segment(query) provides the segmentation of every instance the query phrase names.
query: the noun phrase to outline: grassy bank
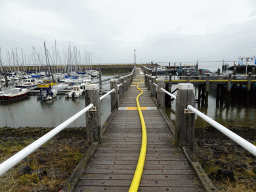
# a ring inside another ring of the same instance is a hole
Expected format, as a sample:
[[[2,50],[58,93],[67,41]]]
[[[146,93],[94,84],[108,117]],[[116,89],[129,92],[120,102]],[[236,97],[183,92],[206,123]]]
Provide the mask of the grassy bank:
[[[20,163],[3,175],[1,176],[0,183],[0,191],[58,191],[61,189],[83,156],[87,148],[87,145],[85,139],[85,130],[82,128],[72,128],[63,131],[20,162]],[[37,139],[52,129],[46,128],[20,128],[16,129],[8,128],[0,128],[1,133],[0,140],[0,161],[2,162],[10,157]]]
[[[255,157],[237,144],[230,139],[225,136],[213,127],[208,127],[204,128],[197,128],[195,134],[195,153],[201,165],[204,169],[207,174],[213,182],[218,191],[225,192],[251,192],[256,191],[256,162]],[[255,145],[256,145],[256,133],[255,128],[229,127],[229,129]]]

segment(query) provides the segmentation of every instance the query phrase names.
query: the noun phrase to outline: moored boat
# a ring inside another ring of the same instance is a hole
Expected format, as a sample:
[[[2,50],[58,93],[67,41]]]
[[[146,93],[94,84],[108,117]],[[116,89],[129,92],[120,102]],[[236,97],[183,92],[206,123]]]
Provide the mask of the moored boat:
[[[0,93],[0,102],[7,102],[22,99],[20,98],[24,98],[28,96],[28,89],[24,88],[26,89],[18,88],[11,88],[13,89],[9,89],[4,91]]]
[[[57,85],[57,83],[55,81],[51,80],[43,80],[43,83],[38,84],[38,87],[41,88],[47,88]]]
[[[76,98],[82,96],[83,90],[84,89],[81,89],[80,85],[76,85],[74,86],[73,87],[73,88],[67,95],[68,98]]]
[[[51,100],[57,96],[58,91],[55,89],[50,87],[48,88],[42,89],[40,90],[40,94],[38,98],[39,100],[44,101]]]

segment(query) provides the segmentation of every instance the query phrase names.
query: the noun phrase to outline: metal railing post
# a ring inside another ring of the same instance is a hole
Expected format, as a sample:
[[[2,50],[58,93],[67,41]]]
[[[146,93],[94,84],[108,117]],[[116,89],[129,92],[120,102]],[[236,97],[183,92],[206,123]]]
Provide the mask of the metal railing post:
[[[176,98],[176,120],[175,118],[176,130],[175,139],[178,146],[178,147],[187,146],[193,153],[194,145],[194,131],[195,117],[194,113],[190,113],[189,111],[184,111],[186,110],[188,105],[195,106],[195,98],[193,88],[193,84],[189,83],[179,83],[178,86],[178,90]]]
[[[164,89],[165,88],[164,85],[165,85],[164,83],[164,79],[158,79],[157,86],[157,107],[158,109],[162,109],[165,110],[165,93],[160,90],[162,88]]]
[[[113,88],[117,91],[112,92],[111,95],[111,112],[112,112],[116,109],[118,108],[118,96],[117,85],[117,81],[116,79],[112,79],[110,83],[110,87],[111,91]]]
[[[90,104],[91,103],[95,106],[86,112],[86,134],[87,142],[91,143],[92,142],[96,142],[94,141],[100,142],[101,138],[100,139],[101,120],[101,112],[100,103],[99,92],[99,88],[98,84],[92,84],[88,85],[85,91],[85,104],[86,106]]]

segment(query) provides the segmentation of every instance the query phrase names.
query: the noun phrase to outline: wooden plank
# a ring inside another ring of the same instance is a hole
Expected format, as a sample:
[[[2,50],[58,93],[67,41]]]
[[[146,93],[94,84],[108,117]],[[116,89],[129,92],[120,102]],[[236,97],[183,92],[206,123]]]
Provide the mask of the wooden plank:
[[[114,115],[106,130],[102,138],[102,142],[98,147],[94,155],[89,162],[79,181],[75,191],[116,191],[120,192],[124,191],[128,191],[137,165],[141,144],[141,124],[137,111],[127,110],[118,110]],[[175,147],[171,139],[173,136],[168,127],[160,111],[156,110],[145,110],[142,112],[146,123],[148,144],[147,147],[146,161],[144,167],[143,176],[140,184],[139,191],[203,191],[192,167],[186,157],[180,149]],[[136,97],[139,93],[135,86],[129,88],[125,93],[120,107],[136,107]],[[139,100],[142,107],[154,107],[156,106],[145,86],[145,82],[139,86],[143,88],[144,93]],[[138,78],[134,77],[134,81],[139,81]]]
[[[161,181],[163,180],[158,181],[157,179],[154,181],[141,181],[140,186],[141,187],[194,187],[198,185],[198,184],[194,179],[193,181],[189,180],[169,181],[171,180]],[[88,180],[81,180],[79,184],[81,186],[93,186],[91,185],[98,186],[113,186],[117,187],[130,186],[131,180],[92,180],[86,179]]]
[[[160,176],[152,175],[143,175],[142,178],[142,180],[154,180],[156,179],[165,181],[168,180],[178,181],[179,180],[193,180],[197,179],[196,175],[158,175]],[[116,175],[110,174],[112,175],[104,174],[86,174],[82,176],[84,177],[79,178],[82,180],[86,179],[90,179],[101,180],[99,179],[106,180],[120,180],[131,179],[133,178],[133,174],[127,175]]]
[[[189,187],[139,187],[139,191],[157,191],[155,192],[161,191],[182,192],[199,192],[204,191],[202,188],[198,187],[193,188]],[[110,187],[92,186],[81,186],[76,189],[75,192],[85,192],[89,191],[98,192],[106,191],[107,192],[111,191],[112,192],[125,192],[129,191],[129,187]]]
[[[195,175],[195,174],[194,170],[187,170],[181,169],[177,170],[173,169],[174,170],[144,170],[143,173],[145,175],[159,175],[163,174],[174,175]],[[101,169],[93,168],[91,169],[86,169],[84,173],[87,174],[95,173],[106,174],[134,174],[134,172],[135,170],[118,170]]]

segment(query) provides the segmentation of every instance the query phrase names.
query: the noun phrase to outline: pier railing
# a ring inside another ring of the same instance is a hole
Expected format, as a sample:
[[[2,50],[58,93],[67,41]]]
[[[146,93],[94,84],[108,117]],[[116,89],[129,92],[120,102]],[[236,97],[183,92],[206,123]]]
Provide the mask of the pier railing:
[[[256,146],[239,136],[220,124],[201,112],[195,108],[195,101],[194,90],[193,84],[189,83],[182,83],[178,84],[178,91],[176,96],[164,89],[164,79],[159,79],[157,83],[158,84],[154,83],[155,79],[151,77],[150,81],[147,82],[149,90],[151,91],[151,94],[156,98],[158,108],[165,110],[165,93],[171,97],[176,100],[176,113],[175,118],[176,126],[175,135],[176,141],[179,147],[186,146],[193,152],[194,146],[194,132],[195,114],[197,115],[217,129],[235,142],[255,156],[256,156]],[[156,89],[158,91],[155,93]],[[154,96],[157,95],[157,97]]]
[[[101,137],[104,131],[102,129],[101,124],[100,101],[107,96],[111,94],[111,112],[117,109],[119,104],[119,99],[121,99],[124,95],[132,81],[135,74],[134,68],[131,73],[125,75],[119,78],[119,85],[117,83],[118,79],[112,79],[110,83],[111,90],[104,95],[99,97],[99,84],[90,84],[85,92],[86,107],[71,117],[49,132],[26,147],[2,163],[0,165],[0,176],[6,172],[37,149],[56,135],[79,117],[85,113],[86,113],[86,139],[89,145],[94,142],[101,142]],[[117,95],[119,91],[119,96]]]
[[[256,103],[255,94],[256,85],[255,70],[252,72],[250,72],[246,75],[239,75],[234,72],[227,74],[220,74],[220,70],[213,74],[206,73],[202,74],[202,70],[198,70],[197,76],[191,76],[189,73],[185,76],[175,76],[170,73],[166,73],[165,76],[157,76],[156,72],[154,72],[150,69],[142,65],[142,69],[145,75],[145,82],[147,86],[152,86],[152,82],[155,83],[160,80],[164,80],[164,89],[171,91],[172,85],[182,83],[191,83],[197,87],[198,87],[197,102],[201,105],[208,106],[208,98],[210,93],[210,89],[216,90],[216,105],[222,105],[224,100],[228,103],[230,103],[232,98],[237,99],[241,102],[245,102],[248,103],[252,102]],[[237,93],[239,94],[234,93],[237,89],[244,90]],[[167,107],[172,104],[168,101]],[[240,96],[243,94],[247,96],[244,97]],[[153,90],[152,96],[155,94]]]

